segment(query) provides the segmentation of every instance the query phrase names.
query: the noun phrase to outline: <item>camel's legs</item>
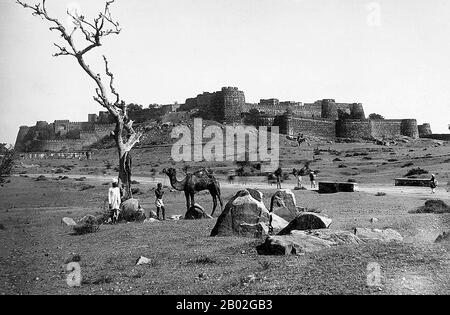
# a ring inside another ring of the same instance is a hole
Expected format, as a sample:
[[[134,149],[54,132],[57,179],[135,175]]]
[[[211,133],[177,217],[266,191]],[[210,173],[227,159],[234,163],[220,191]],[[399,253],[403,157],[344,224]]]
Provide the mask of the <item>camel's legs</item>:
[[[188,192],[185,192],[186,204],[187,210],[191,209],[190,208],[190,197]]]
[[[213,199],[213,209],[211,215],[212,216],[213,216],[217,206],[217,196],[215,192],[211,191],[210,192]]]
[[[194,207],[195,206],[194,193],[192,192],[190,193],[191,203],[191,207]]]

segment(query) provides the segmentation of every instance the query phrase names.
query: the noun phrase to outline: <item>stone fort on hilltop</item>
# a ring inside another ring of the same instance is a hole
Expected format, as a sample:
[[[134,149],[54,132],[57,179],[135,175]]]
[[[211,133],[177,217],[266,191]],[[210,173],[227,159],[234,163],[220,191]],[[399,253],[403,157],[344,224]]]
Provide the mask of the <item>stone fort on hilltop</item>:
[[[306,103],[287,101],[280,101],[276,98],[268,99],[261,99],[259,103],[246,103],[244,92],[235,87],[224,87],[219,91],[202,93],[193,98],[186,99],[185,104],[162,105],[156,109],[147,109],[130,111],[130,118],[138,123],[175,111],[194,111],[201,117],[227,124],[233,124],[237,123],[257,126],[279,126],[280,133],[293,136],[300,134],[318,137],[331,138],[357,138],[370,139],[393,138],[403,136],[414,138],[432,136],[430,124],[418,125],[416,119],[367,119],[362,103],[338,103],[332,99],[325,99],[310,103]],[[38,121],[35,126],[20,126],[15,145],[15,149],[20,152],[43,152],[76,151],[86,150],[95,143],[110,135],[114,127],[114,121],[108,112],[102,111],[98,114],[89,114],[87,122],[71,122],[67,120],[56,120],[50,124],[44,121]]]
[[[362,103],[338,103],[332,99],[325,99],[310,103],[306,103],[287,101],[280,101],[276,98],[268,99],[261,99],[259,103],[245,103],[245,93],[236,87],[224,87],[219,92],[207,92],[198,95],[194,98],[188,98],[184,104],[180,106],[180,110],[197,110],[201,117],[225,123],[241,123],[259,126],[279,126],[281,133],[289,135],[301,134],[320,137],[333,138],[339,137],[344,138],[362,138],[366,139],[381,138],[393,138],[403,136],[414,138],[431,135],[431,129],[429,124],[418,126],[416,119],[367,119]]]

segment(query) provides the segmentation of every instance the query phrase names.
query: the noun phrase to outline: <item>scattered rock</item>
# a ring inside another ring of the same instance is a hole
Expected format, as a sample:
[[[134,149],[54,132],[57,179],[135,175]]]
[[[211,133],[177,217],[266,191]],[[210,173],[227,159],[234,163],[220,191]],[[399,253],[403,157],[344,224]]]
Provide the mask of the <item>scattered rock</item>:
[[[374,217],[370,219],[370,222],[374,224],[375,223],[379,222],[379,219],[375,217]]]
[[[161,222],[157,219],[153,218],[150,218],[146,219],[142,222],[144,223],[148,223]]]
[[[184,216],[180,215],[173,215],[171,216],[167,219],[172,220],[176,221],[179,220]]]
[[[78,224],[73,220],[74,219],[67,217],[63,217],[61,221],[68,226],[74,226]]]
[[[71,263],[72,262],[80,262],[81,260],[81,256],[78,254],[73,254],[68,258],[66,259],[64,263],[67,264]]]
[[[135,264],[137,265],[150,264],[151,262],[152,261],[148,258],[143,256],[140,256],[137,260]]]
[[[220,216],[219,217],[211,233],[211,236],[232,236],[234,235],[246,237],[259,237],[268,231],[267,226],[269,219],[269,212],[266,208],[263,202],[263,196],[260,191],[253,189],[246,189],[238,192],[229,200]]]
[[[332,223],[332,219],[316,213],[309,212],[305,212],[298,216],[293,220],[282,230],[277,235],[285,235],[289,234],[294,230],[307,230],[324,229],[329,227]]]
[[[392,229],[383,229],[385,230],[378,229],[360,228],[356,228],[355,231],[355,235],[359,237],[362,240],[375,240],[384,242],[399,241],[399,242],[403,241],[403,238],[400,233]]]
[[[185,220],[191,220],[208,219],[212,219],[212,217],[206,213],[203,207],[196,203],[193,207],[192,205],[189,210],[186,213],[184,217]]]

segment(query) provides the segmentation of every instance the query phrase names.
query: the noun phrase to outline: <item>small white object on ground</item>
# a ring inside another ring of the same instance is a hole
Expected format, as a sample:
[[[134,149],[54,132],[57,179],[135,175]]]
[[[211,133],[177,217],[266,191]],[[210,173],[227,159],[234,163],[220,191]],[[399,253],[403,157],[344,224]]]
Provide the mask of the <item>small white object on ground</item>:
[[[136,265],[140,265],[147,264],[151,263],[151,260],[149,258],[142,256],[141,255],[137,261],[136,260]]]
[[[62,222],[66,224],[68,226],[74,226],[78,224],[73,220],[74,219],[68,217],[64,217],[63,219],[62,217]]]

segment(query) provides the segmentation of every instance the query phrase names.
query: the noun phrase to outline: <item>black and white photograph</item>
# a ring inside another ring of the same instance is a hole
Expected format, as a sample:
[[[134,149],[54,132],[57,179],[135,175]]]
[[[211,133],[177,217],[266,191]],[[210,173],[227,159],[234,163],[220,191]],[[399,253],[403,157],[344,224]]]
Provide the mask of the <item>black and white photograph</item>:
[[[276,311],[305,295],[449,295],[450,283],[450,0],[0,0],[0,295],[147,295],[165,310],[179,312]]]

